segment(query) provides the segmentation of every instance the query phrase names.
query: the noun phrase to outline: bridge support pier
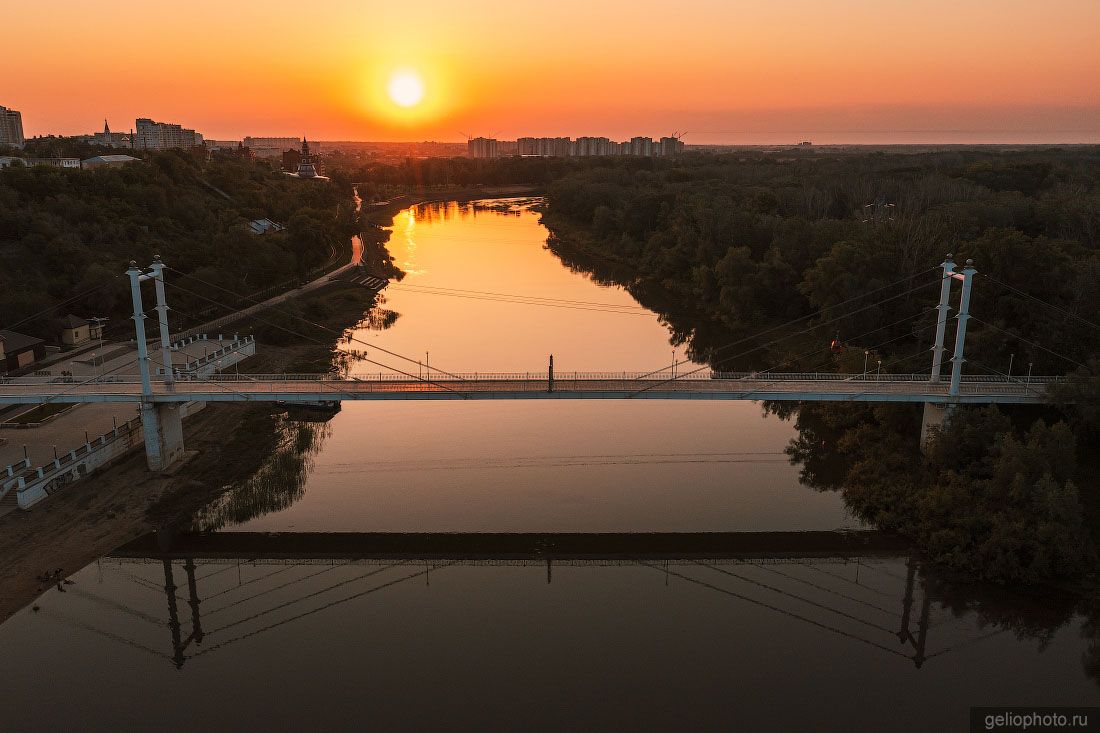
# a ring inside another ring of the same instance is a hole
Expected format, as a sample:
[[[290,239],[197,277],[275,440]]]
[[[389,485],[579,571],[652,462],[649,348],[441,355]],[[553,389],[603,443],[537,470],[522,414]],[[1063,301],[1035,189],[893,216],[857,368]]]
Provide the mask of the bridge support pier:
[[[184,451],[182,420],[179,406],[175,404],[157,404],[146,402],[141,404],[141,413],[144,439],[148,468],[153,471],[162,471],[183,457]]]
[[[924,403],[923,408],[922,425],[920,439],[922,451],[926,451],[931,437],[933,428],[942,428],[949,416],[950,412],[950,405],[935,403]]]

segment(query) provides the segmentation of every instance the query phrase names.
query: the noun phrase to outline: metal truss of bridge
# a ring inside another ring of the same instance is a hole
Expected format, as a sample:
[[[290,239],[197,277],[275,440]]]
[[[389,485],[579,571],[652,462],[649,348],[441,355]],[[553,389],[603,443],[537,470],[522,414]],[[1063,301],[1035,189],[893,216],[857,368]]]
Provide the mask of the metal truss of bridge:
[[[77,382],[35,377],[5,379],[0,382],[0,403],[134,402],[139,405],[149,467],[158,471],[170,465],[184,454],[179,405],[191,402],[256,401],[294,403],[322,403],[348,400],[601,399],[829,401],[852,402],[904,402],[925,404],[923,440],[932,426],[942,424],[948,407],[961,404],[1033,404],[1047,402],[1047,387],[1062,378],[1027,375],[1026,380],[999,375],[962,375],[973,278],[977,271],[970,260],[959,273],[949,255],[943,263],[931,373],[921,374],[830,373],[786,374],[769,372],[721,373],[700,369],[677,375],[673,364],[672,371],[643,373],[554,373],[552,357],[545,373],[507,374],[452,374],[437,370],[426,377],[405,373],[347,378],[314,374],[239,375],[181,373],[170,368],[153,377],[144,324],[141,282],[154,280],[163,364],[172,364],[163,265],[158,256],[145,274],[133,262],[127,272],[131,285],[140,378],[104,377]],[[950,376],[941,382],[952,284],[957,279],[962,282]]]

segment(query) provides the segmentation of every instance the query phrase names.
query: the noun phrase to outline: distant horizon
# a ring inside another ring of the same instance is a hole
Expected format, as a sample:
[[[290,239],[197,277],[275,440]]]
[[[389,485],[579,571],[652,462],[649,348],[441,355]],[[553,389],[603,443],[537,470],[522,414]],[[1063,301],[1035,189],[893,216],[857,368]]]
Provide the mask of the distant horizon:
[[[512,128],[486,130],[468,129],[469,137],[489,137],[510,141],[522,137],[607,137],[613,140],[626,140],[638,135],[655,138],[677,134],[689,145],[769,145],[808,140],[817,144],[896,145],[928,144],[1100,144],[1100,105],[981,107],[960,107],[950,110],[931,107],[862,105],[857,107],[783,108],[714,112],[686,111],[678,114],[684,123],[678,129],[661,129],[653,120],[659,113],[635,110],[636,125],[604,114],[594,115],[594,121],[572,120],[568,129],[535,124],[530,129]],[[139,116],[192,128],[210,140],[240,140],[246,137],[303,137],[320,141],[409,143],[413,142],[464,143],[468,138],[460,131],[440,131],[440,136],[423,136],[407,130],[404,134],[370,135],[371,130],[344,129],[322,118],[281,125],[275,130],[246,128],[250,123],[235,120],[230,109],[213,120],[201,115],[178,117],[146,111],[131,112],[132,116],[105,115],[113,132],[130,132]],[[84,135],[102,131],[102,116],[90,125],[38,118],[33,107],[18,103],[25,100],[0,99],[0,105],[20,111],[26,137]],[[903,124],[912,118],[938,117],[946,126],[918,128]],[[992,124],[996,119],[1015,119],[1016,125],[999,128]],[[792,118],[818,123],[799,127],[789,124]]]
[[[514,141],[521,137],[607,137],[614,141],[628,140],[635,136],[658,138],[677,133],[687,146],[753,146],[792,145],[805,141],[824,146],[839,145],[1100,145],[1100,128],[1094,129],[1040,130],[953,129],[901,130],[799,130],[775,129],[711,132],[646,132],[641,130],[619,135],[590,131],[575,133],[563,131],[544,133],[525,132],[513,134],[504,133],[476,135],[470,137],[490,137],[505,141]],[[337,135],[325,137],[306,133],[304,138],[321,143],[436,144],[464,145],[468,138],[462,137],[435,138],[427,137],[384,138]],[[194,128],[207,140],[238,141],[248,137],[288,137],[303,138],[302,133],[285,132],[251,131],[244,134],[209,134],[197,124]],[[28,129],[24,114],[24,130],[27,138],[56,136],[67,137],[91,134],[100,130],[88,130],[76,132],[38,131]],[[160,121],[192,126],[188,120],[158,119]],[[110,128],[115,132],[129,133],[132,126]]]
[[[689,130],[686,142],[701,144],[775,144],[780,134],[813,134],[822,141],[853,144],[1100,143],[1100,52],[1100,3],[1095,0],[925,0],[921,3],[875,0],[788,0],[772,4],[734,0],[684,0],[675,6],[635,0],[561,0],[545,8],[500,0],[470,0],[459,9],[441,0],[424,0],[413,9],[402,5],[366,6],[353,0],[323,0],[307,9],[286,0],[192,0],[187,13],[134,0],[100,0],[91,14],[83,1],[55,0],[50,14],[81,22],[43,23],[39,7],[18,3],[4,17],[18,31],[7,36],[2,104],[23,112],[25,135],[90,133],[101,128],[104,114],[126,131],[137,116],[178,123],[214,139],[238,139],[246,134],[299,135],[322,139],[462,142],[466,136],[604,136],[618,140],[640,134],[659,137]],[[69,51],[85,48],[95,38],[95,55],[75,64]]]

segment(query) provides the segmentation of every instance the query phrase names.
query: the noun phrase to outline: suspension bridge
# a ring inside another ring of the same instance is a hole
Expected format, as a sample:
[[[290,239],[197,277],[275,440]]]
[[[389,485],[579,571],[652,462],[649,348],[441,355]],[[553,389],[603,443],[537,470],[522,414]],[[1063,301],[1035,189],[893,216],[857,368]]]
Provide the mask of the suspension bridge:
[[[390,357],[409,363],[419,362],[373,343],[360,360],[387,369],[375,375],[343,376],[331,374],[225,374],[216,370],[182,371],[173,366],[173,348],[177,348],[169,329],[166,284],[216,304],[224,304],[164,279],[168,268],[157,256],[146,272],[132,263],[126,272],[130,283],[137,352],[137,375],[98,374],[88,380],[35,376],[0,378],[0,404],[126,402],[138,405],[148,464],[151,470],[163,470],[183,456],[182,405],[197,402],[228,402],[331,403],[354,400],[419,400],[614,399],[886,402],[924,404],[923,442],[932,427],[942,424],[951,406],[969,404],[1041,404],[1049,401],[1048,387],[1065,379],[1057,376],[963,373],[971,295],[977,270],[969,260],[959,270],[949,254],[939,268],[930,268],[923,275],[941,269],[930,372],[901,374],[867,370],[855,374],[779,372],[778,367],[754,372],[720,372],[683,361],[651,372],[555,373],[552,355],[545,371],[507,374],[487,373],[461,374],[434,368],[425,375],[399,369],[375,359]],[[899,281],[862,294],[831,307],[839,308],[885,290],[883,298],[797,332],[781,335],[761,344],[760,339],[813,316],[806,316],[730,344],[755,343],[745,354],[873,308],[936,283],[931,279],[898,293]],[[146,337],[142,283],[153,281],[160,343]],[[951,359],[944,358],[953,284],[961,283],[956,316],[954,346]],[[25,496],[20,482],[20,507],[44,497]],[[274,323],[277,327],[304,338],[311,336]],[[303,318],[309,328],[324,328]],[[888,328],[897,323],[873,329],[868,334]]]

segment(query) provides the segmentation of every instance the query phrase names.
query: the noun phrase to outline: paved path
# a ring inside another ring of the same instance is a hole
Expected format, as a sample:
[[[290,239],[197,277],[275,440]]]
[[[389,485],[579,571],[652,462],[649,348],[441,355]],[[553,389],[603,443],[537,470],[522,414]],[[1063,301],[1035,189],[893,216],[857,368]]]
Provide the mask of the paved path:
[[[315,290],[331,283],[352,268],[359,264],[362,256],[362,242],[357,236],[352,238],[352,256],[348,263],[292,290],[286,291],[248,307],[190,328],[180,333],[171,335],[174,342],[198,334],[211,334],[228,325],[271,307]]]

